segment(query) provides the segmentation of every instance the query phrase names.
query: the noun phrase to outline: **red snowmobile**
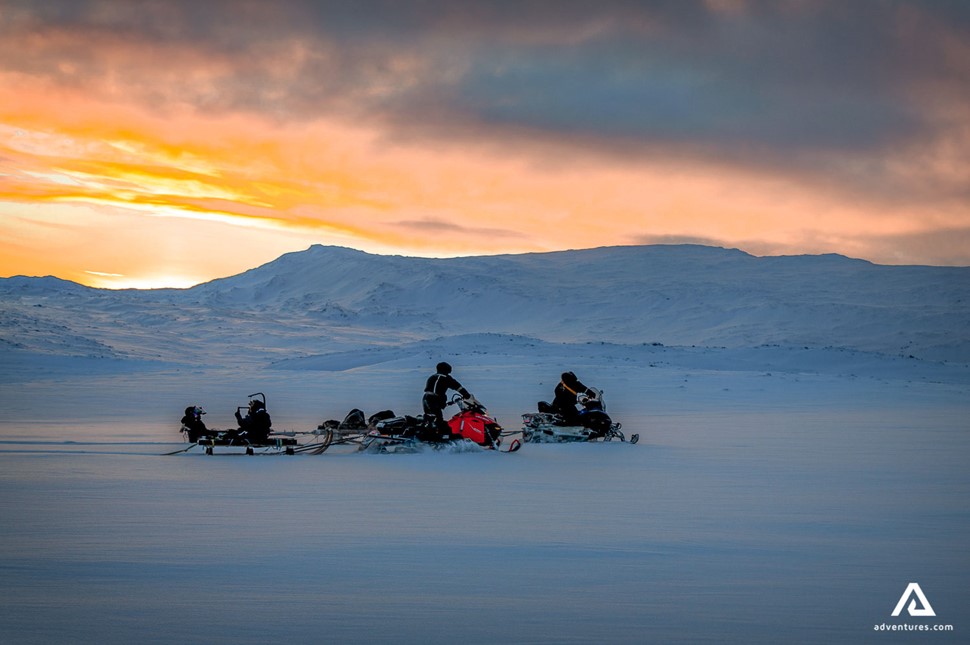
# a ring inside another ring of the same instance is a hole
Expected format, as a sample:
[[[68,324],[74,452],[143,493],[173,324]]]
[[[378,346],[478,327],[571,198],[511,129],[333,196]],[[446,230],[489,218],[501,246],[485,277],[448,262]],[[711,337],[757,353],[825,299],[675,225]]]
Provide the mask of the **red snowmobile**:
[[[504,433],[502,428],[495,419],[490,416],[484,406],[474,398],[468,399],[462,399],[456,392],[449,404],[457,404],[460,411],[447,422],[453,434],[472,441],[479,445],[490,448],[497,449],[501,446],[503,436],[513,433]],[[509,453],[516,450],[522,445],[516,438],[509,446]]]
[[[459,449],[470,444],[505,452],[514,452],[522,446],[518,439],[512,440],[507,449],[501,447],[503,438],[520,432],[505,432],[497,421],[489,415],[485,407],[475,399],[464,399],[456,393],[448,405],[457,404],[460,410],[447,423],[450,432],[443,434],[432,419],[424,416],[397,416],[388,411],[372,415],[365,426],[361,425],[343,432],[334,440],[334,444],[352,443],[358,445],[359,449],[380,452],[410,452],[419,451],[428,446],[434,449]]]

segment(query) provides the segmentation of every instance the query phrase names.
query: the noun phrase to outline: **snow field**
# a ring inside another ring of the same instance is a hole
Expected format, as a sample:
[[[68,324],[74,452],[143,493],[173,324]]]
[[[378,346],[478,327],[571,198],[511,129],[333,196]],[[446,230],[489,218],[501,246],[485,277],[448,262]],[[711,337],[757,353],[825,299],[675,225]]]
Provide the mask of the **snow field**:
[[[876,642],[871,625],[885,621],[910,577],[921,582],[942,621],[960,624],[968,598],[963,537],[968,527],[965,457],[968,453],[966,385],[813,374],[775,374],[640,367],[580,365],[579,376],[606,389],[611,414],[642,437],[640,444],[528,445],[512,456],[489,453],[390,455],[330,453],[317,457],[157,457],[177,445],[176,420],[184,405],[204,397],[213,421],[232,418],[229,406],[250,389],[266,389],[277,424],[295,428],[349,411],[347,400],[369,412],[384,401],[407,405],[423,372],[375,366],[341,374],[268,370],[251,379],[218,371],[74,379],[18,386],[18,402],[41,416],[2,424],[0,558],[5,574],[0,630],[5,642],[264,642],[268,640],[360,642],[778,642]],[[547,365],[512,365],[485,354],[457,374],[507,426],[517,427],[517,413],[551,386]],[[76,427],[52,420],[80,408],[101,424]]]

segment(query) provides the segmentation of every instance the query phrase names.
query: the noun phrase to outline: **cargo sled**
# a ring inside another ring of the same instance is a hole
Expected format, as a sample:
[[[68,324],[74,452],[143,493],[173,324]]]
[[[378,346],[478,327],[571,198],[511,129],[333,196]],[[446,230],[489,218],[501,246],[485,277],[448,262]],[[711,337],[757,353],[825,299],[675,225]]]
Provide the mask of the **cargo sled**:
[[[328,430],[315,430],[310,432],[272,431],[269,416],[266,412],[266,397],[262,392],[249,395],[249,406],[238,406],[236,413],[240,428],[221,430],[207,428],[200,420],[205,411],[200,406],[188,406],[182,419],[181,431],[190,445],[186,448],[167,454],[186,453],[199,446],[206,455],[225,454],[321,454],[327,450],[333,438],[333,433]],[[249,412],[244,418],[241,411],[247,408]]]

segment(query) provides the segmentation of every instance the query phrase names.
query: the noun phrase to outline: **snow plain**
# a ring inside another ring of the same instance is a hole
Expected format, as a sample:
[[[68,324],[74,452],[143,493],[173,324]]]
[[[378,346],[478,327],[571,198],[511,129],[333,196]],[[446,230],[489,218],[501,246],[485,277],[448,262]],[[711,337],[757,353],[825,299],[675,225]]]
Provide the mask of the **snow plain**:
[[[465,643],[822,642],[967,642],[970,568],[966,539],[970,525],[970,268],[882,267],[840,257],[756,258],[737,251],[688,246],[599,249],[593,251],[447,260],[382,257],[318,246],[240,275],[186,290],[106,292],[49,279],[0,279],[0,641],[7,643],[250,643],[283,642]],[[416,413],[423,380],[441,358],[455,365],[456,375],[510,429],[551,390],[564,367],[605,390],[610,412],[640,444],[528,445],[513,456],[482,452],[369,455],[335,448],[321,456],[206,457],[200,454],[158,456],[180,447],[177,420],[186,404],[204,404],[209,425],[226,428],[249,392],[265,391],[277,429],[307,430],[354,407]],[[918,581],[937,614],[933,619],[890,615],[908,582]],[[881,625],[953,625],[953,632],[881,632]]]

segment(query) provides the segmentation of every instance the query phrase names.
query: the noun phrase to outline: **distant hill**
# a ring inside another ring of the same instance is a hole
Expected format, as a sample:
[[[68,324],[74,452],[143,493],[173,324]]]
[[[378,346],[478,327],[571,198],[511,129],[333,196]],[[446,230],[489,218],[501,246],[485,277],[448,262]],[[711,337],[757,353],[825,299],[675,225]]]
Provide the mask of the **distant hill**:
[[[816,348],[833,347],[970,364],[970,268],[877,265],[836,255],[757,257],[736,250],[690,245],[661,245],[447,259],[379,256],[339,247],[313,246],[238,275],[183,290],[111,291],[92,289],[50,278],[13,278],[0,280],[0,347],[52,354],[219,364],[250,360],[261,363],[375,346],[386,347],[463,334],[496,333],[522,335],[553,343],[603,341],[621,345],[653,344],[739,348],[767,345]]]

